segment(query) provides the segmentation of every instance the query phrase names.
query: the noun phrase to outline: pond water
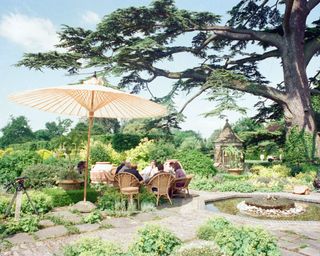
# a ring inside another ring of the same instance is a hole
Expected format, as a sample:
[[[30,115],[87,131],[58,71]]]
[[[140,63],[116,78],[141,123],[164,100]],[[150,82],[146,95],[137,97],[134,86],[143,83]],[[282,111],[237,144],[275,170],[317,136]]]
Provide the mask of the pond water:
[[[304,221],[320,221],[320,204],[303,202],[304,201],[295,201],[296,204],[302,204],[305,208],[306,206],[306,210],[305,212],[298,215],[292,216],[280,217],[276,217],[256,216],[252,218],[267,219],[283,220]],[[239,212],[240,211],[236,208],[238,204],[248,198],[230,198],[232,199],[228,199],[211,202],[206,203],[206,209],[213,212],[219,212],[226,213],[234,215],[249,217],[253,217]]]

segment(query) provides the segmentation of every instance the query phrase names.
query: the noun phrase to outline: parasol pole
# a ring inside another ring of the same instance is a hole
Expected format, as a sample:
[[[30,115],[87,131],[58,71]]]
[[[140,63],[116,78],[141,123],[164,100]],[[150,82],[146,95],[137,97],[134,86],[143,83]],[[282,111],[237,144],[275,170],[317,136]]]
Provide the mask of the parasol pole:
[[[94,117],[92,112],[89,113],[93,115],[90,115],[89,118],[88,137],[87,143],[87,147],[86,166],[85,171],[84,188],[84,202],[86,202],[87,190],[88,176],[88,170],[90,154],[90,145],[91,129],[93,122]]]
[[[93,124],[94,116],[94,111],[89,111],[88,131],[87,148],[86,165],[85,171],[84,188],[84,200],[82,201],[86,202],[87,196],[87,190],[88,176],[88,172],[90,153],[90,147],[91,129]],[[91,99],[91,109],[93,108],[94,92],[92,92]]]

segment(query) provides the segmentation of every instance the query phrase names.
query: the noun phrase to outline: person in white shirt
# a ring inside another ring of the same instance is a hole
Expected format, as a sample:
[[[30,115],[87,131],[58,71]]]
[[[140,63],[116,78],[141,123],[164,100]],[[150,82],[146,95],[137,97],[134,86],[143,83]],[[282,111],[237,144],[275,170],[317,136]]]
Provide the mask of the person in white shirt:
[[[152,160],[150,163],[150,165],[144,168],[140,173],[143,178],[145,181],[148,180],[155,175],[158,171],[157,165],[155,160]]]

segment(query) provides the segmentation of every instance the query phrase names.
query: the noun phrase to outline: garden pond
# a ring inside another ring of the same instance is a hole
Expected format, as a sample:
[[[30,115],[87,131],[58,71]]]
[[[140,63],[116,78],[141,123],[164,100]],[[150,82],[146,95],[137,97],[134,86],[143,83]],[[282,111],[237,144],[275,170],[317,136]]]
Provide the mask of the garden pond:
[[[281,220],[304,221],[320,221],[320,204],[315,203],[311,203],[303,201],[293,201],[297,204],[302,204],[306,208],[305,212],[298,215],[290,216],[273,217],[261,216],[250,216],[240,212],[240,211],[237,207],[237,205],[247,199],[249,198],[242,197],[240,198],[234,198],[218,200],[206,202],[206,209],[213,212],[218,213],[224,213],[241,216],[258,218],[261,219],[272,219]]]

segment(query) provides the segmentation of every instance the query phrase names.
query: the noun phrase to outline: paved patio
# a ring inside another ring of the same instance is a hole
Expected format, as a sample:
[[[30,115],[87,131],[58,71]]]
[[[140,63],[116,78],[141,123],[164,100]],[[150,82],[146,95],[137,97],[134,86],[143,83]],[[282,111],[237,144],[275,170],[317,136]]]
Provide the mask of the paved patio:
[[[58,209],[56,215],[64,216],[68,221],[72,220],[78,234],[71,234],[70,230],[62,225],[53,226],[49,222],[47,227],[37,232],[33,235],[23,234],[18,234],[8,239],[13,246],[7,251],[2,252],[2,256],[38,256],[61,255],[61,248],[65,245],[82,237],[100,237],[103,239],[119,243],[126,249],[136,236],[137,229],[147,223],[153,223],[166,227],[174,233],[185,242],[189,242],[196,239],[196,231],[198,227],[212,216],[223,216],[235,224],[259,226],[273,233],[278,239],[278,244],[284,256],[320,256],[320,222],[308,221],[284,221],[262,220],[220,213],[212,213],[204,209],[205,201],[231,197],[253,195],[251,194],[237,193],[231,192],[225,193],[192,191],[193,197],[185,199],[175,199],[173,206],[164,205],[154,212],[142,213],[130,218],[105,218],[100,225],[96,224],[78,224],[77,217],[75,213],[66,212],[66,208]],[[315,193],[305,196],[301,196],[285,193],[272,193],[274,194],[307,201],[320,203],[320,193]],[[177,225],[177,223],[183,223],[183,225]]]

